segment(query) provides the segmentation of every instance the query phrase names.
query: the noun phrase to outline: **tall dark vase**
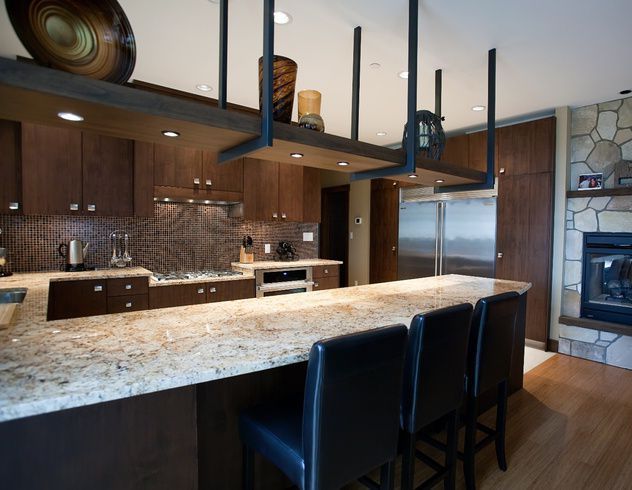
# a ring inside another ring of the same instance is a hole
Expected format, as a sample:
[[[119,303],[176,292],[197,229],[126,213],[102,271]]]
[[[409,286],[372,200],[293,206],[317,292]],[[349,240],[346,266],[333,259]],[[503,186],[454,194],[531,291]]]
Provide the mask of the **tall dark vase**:
[[[290,59],[282,56],[275,55],[273,61],[273,119],[280,122],[291,123],[297,73],[297,63]],[[260,110],[262,110],[263,82],[263,58],[261,57],[258,62],[259,70],[259,100]]]

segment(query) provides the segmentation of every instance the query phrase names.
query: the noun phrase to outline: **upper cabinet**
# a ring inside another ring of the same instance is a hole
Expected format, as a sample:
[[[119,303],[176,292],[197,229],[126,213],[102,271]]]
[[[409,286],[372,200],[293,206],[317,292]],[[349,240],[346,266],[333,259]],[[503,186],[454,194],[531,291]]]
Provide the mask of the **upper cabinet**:
[[[154,144],[154,186],[165,186],[194,189],[197,189],[204,186],[203,182],[202,167],[202,151],[195,149],[168,145]]]
[[[153,198],[151,190],[152,162],[147,160],[147,148],[142,143],[70,129],[22,123],[22,172],[22,191],[25,214],[51,215],[62,214],[113,216],[151,216],[153,212]],[[139,145],[138,152],[134,145]]]
[[[217,160],[217,153],[206,151],[203,152],[203,181],[206,188],[212,190],[243,193],[243,158],[223,164],[219,164]]]
[[[20,124],[12,121],[0,120],[0,214],[19,214],[22,209],[22,201],[20,181]]]
[[[469,138],[467,134],[455,136],[446,139],[446,142],[443,154],[440,160],[452,164],[454,164],[463,167],[468,167],[469,148]]]
[[[320,222],[320,173],[317,169],[295,165],[251,159],[244,159],[244,219],[260,221],[273,221]]]
[[[551,117],[500,128],[496,132],[497,156],[497,167],[502,174],[509,175],[525,175],[552,171],[554,167],[555,149],[555,117]]]

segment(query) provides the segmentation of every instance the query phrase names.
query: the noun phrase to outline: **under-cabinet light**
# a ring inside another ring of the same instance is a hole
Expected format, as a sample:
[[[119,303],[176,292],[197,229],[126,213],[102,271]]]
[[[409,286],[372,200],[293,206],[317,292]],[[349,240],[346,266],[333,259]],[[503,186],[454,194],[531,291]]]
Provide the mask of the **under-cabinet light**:
[[[338,161],[337,164],[339,166],[349,166],[350,164],[349,162],[345,161]]]
[[[294,153],[290,153],[290,155],[292,158],[296,158],[298,159],[303,158],[304,155],[302,153],[296,152],[292,152]]]
[[[417,174],[416,174],[412,173],[414,174],[409,174],[408,177],[412,179],[414,179],[418,178]]]
[[[164,130],[161,132],[164,136],[174,138],[180,136],[180,133],[176,131],[170,130]]]
[[[62,119],[63,119],[67,121],[78,122],[84,121],[83,117],[77,114],[69,112],[60,112],[56,115]]]
[[[443,179],[437,179],[436,178],[435,183],[443,183],[446,181]]]

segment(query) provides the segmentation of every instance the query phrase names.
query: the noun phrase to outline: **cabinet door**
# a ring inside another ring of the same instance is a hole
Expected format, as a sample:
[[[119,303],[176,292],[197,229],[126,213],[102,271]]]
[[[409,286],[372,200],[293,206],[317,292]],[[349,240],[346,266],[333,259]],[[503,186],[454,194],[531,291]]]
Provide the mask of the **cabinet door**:
[[[320,170],[312,167],[303,167],[303,212],[302,221],[306,223],[321,223],[321,185]]]
[[[249,220],[264,221],[274,220],[279,218],[279,163],[246,158],[244,162],[244,218]]]
[[[554,167],[555,143],[555,118],[543,119],[497,129],[498,168],[505,168],[505,175],[519,175],[540,173],[553,171]]]
[[[303,220],[303,173],[304,167],[290,164],[279,163],[278,204],[279,215],[282,220],[299,222]]]
[[[68,281],[51,282],[49,288],[48,311],[48,320],[53,320],[107,314],[107,289],[105,280],[74,280]]]
[[[463,167],[468,167],[469,149],[469,138],[466,134],[447,138],[445,148],[441,160],[447,163]]]
[[[217,154],[209,151],[203,151],[203,176],[202,187],[206,190],[213,190],[237,192],[243,192],[243,158],[224,164],[217,163]]]
[[[206,292],[205,283],[195,284],[172,285],[149,287],[149,308],[152,309],[191,305],[206,302]]]
[[[399,208],[399,186],[397,182],[384,179],[371,181],[371,210],[370,233],[370,283],[393,281],[397,280]]]
[[[0,214],[16,214],[21,212],[22,204],[20,185],[20,124],[16,122],[4,120],[0,120]]]
[[[485,172],[487,171],[487,131],[479,131],[479,132],[468,134],[469,141],[468,152],[468,164],[469,168],[480,171]]]
[[[83,206],[84,214],[104,216],[132,216],[134,212],[134,183],[134,150],[133,141],[124,139],[84,132],[82,145],[83,175]]]
[[[169,186],[196,189],[201,188],[202,180],[202,151],[196,149],[165,145],[154,144],[154,185],[159,186]]]
[[[82,203],[82,167],[81,132],[76,130],[22,123],[22,192],[24,203],[24,213],[45,215],[56,214],[80,214]]]
[[[234,300],[254,298],[256,297],[255,284],[255,279],[241,279],[239,280],[229,281],[228,284],[230,284],[230,290],[229,299]]]

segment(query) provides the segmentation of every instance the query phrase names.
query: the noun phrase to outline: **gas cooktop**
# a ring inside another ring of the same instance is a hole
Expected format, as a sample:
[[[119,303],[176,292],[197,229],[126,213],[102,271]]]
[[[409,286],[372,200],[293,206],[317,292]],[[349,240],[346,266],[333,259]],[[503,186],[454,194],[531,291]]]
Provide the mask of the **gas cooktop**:
[[[199,270],[201,271],[179,272],[174,272],[163,274],[156,273],[152,276],[158,281],[183,280],[189,279],[194,280],[241,275],[244,273],[230,270]]]

